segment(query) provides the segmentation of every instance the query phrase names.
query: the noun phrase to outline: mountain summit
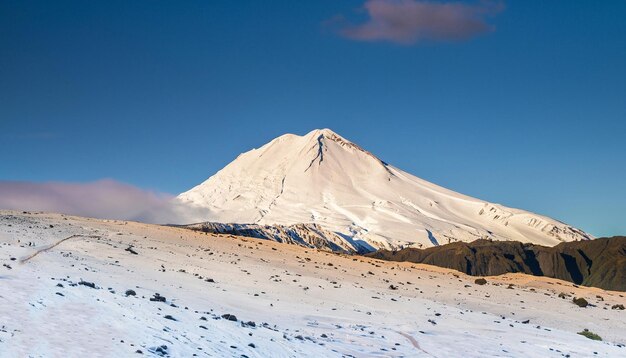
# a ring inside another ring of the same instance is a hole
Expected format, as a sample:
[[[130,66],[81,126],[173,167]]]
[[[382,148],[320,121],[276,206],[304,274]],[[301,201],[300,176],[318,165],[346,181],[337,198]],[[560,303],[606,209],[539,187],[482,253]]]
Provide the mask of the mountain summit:
[[[178,196],[179,200],[203,210],[207,221],[223,223],[254,224],[257,229],[264,225],[283,226],[310,224],[310,231],[318,237],[325,237],[318,228],[335,236],[332,241],[344,240],[346,246],[358,251],[369,251],[382,248],[391,249],[411,246],[426,247],[458,241],[472,241],[476,239],[513,240],[551,246],[566,241],[592,239],[589,234],[553,219],[521,210],[509,208],[460,194],[428,182],[385,163],[374,155],[329,129],[317,129],[303,136],[288,134],[278,137],[260,148],[244,153],[203,183]]]

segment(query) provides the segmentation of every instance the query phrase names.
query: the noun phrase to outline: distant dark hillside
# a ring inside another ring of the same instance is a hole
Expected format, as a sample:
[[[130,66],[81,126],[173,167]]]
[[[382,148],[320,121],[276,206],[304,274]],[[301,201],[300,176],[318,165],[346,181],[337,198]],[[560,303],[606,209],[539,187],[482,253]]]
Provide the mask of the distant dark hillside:
[[[474,276],[487,276],[508,273],[524,273],[539,276],[545,276],[569,281],[579,285],[592,286],[611,290],[626,291],[626,236],[617,236],[585,241],[566,242],[553,247],[548,247],[511,241],[500,241],[478,240],[469,243],[459,242],[423,249],[408,248],[397,251],[382,250],[366,255],[375,258],[392,261],[405,261],[427,264],[454,269]]]

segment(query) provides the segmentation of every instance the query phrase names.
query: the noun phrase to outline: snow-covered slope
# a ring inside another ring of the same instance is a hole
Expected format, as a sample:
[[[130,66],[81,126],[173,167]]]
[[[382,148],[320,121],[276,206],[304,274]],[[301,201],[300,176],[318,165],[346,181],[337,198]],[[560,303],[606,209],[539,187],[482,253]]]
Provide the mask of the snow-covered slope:
[[[313,131],[303,136],[288,134],[278,137],[260,148],[244,153],[209,179],[177,197],[183,202],[204,210],[203,220],[226,223],[273,225],[291,225],[301,223],[314,223],[343,237],[347,245],[357,248],[396,248],[408,246],[426,247],[457,241],[472,241],[479,238],[490,238],[498,240],[514,240],[552,246],[560,242],[593,238],[589,234],[553,219],[521,210],[509,208],[463,195],[428,182],[383,162],[371,153],[328,129]]]
[[[200,233],[184,229],[131,222],[92,219],[53,214],[0,211],[0,357],[364,357],[626,357],[626,312],[611,307],[626,304],[622,293],[580,286],[552,279],[515,274],[487,278],[486,285],[475,285],[475,277],[437,267],[410,263],[388,262],[278,244],[271,241]],[[602,337],[604,341],[593,341],[577,333],[586,328]],[[572,303],[572,297],[583,297],[591,303],[584,309]]]
[[[218,234],[227,234],[262,239],[308,247],[322,249],[330,251],[351,253],[358,252],[366,252],[371,251],[352,242],[350,239],[335,232],[329,231],[316,224],[311,224],[275,225],[241,224],[229,224],[210,222],[206,222],[188,225],[182,225],[181,227],[207,233]]]

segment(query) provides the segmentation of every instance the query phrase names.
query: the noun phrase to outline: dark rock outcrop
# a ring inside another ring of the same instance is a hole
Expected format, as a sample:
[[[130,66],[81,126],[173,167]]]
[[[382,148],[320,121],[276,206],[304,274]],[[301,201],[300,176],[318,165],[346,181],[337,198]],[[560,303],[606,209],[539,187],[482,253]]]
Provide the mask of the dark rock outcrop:
[[[284,243],[293,244],[310,248],[314,248],[343,253],[366,253],[374,251],[374,248],[361,241],[352,239],[339,233],[327,230],[315,223],[287,225],[231,224],[227,224],[211,222],[205,222],[196,224],[184,225],[173,225],[171,226],[185,228],[206,233],[242,236],[274,241]]]
[[[565,242],[553,247],[547,247],[513,241],[501,241],[479,240],[470,243],[458,242],[425,249],[408,248],[397,251],[377,251],[366,256],[391,261],[406,261],[433,265],[457,270],[474,276],[488,276],[509,273],[524,273],[561,279],[581,285],[598,287],[611,290],[626,291],[626,236],[618,236],[584,241]]]

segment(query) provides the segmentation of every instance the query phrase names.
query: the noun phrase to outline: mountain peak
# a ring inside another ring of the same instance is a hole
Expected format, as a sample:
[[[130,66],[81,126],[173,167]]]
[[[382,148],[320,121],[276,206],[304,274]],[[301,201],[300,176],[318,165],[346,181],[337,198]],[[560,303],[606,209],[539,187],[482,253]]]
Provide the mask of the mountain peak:
[[[364,153],[382,163],[385,164],[373,154],[366,150],[349,140],[328,128],[321,129],[316,129],[308,133],[304,137],[309,139],[309,141],[315,141],[319,149],[323,148],[324,143],[323,142],[327,139],[336,143],[345,148],[353,149]]]
[[[326,138],[338,142],[350,143],[353,144],[353,143],[330,129],[326,128],[316,129],[309,132],[303,137],[311,138],[316,140],[322,138]]]
[[[564,241],[587,239],[592,237],[577,229],[547,217],[469,197],[438,186],[384,163],[374,155],[329,129],[314,129],[305,135],[284,135],[255,150],[244,153],[206,181],[179,196],[180,200],[206,210],[206,221],[226,223],[273,225],[291,225],[303,223],[313,223],[338,234],[353,245],[368,245],[375,248],[397,248],[407,246],[428,246],[457,241],[471,241],[481,238],[500,240],[515,240],[552,246]]]
[[[323,128],[319,129],[315,129],[308,133],[307,136],[310,135],[315,135],[334,136],[339,136],[337,133],[328,128]]]

